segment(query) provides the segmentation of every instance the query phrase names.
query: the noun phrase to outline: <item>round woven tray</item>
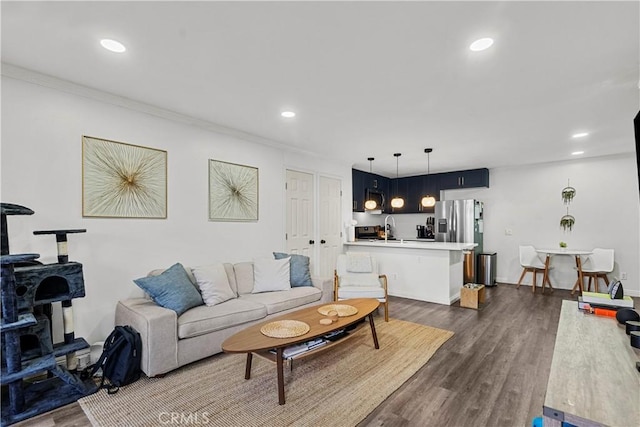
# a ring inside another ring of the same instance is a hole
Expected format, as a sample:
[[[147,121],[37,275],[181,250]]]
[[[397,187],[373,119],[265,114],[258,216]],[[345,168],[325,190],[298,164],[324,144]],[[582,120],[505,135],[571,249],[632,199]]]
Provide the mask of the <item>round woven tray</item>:
[[[259,331],[264,335],[275,338],[288,338],[300,336],[305,334],[310,330],[310,326],[305,322],[294,320],[283,320],[271,322],[265,325]]]
[[[318,312],[323,315],[327,315],[332,310],[337,312],[339,317],[346,317],[354,315],[358,312],[357,308],[353,306],[344,304],[329,304],[331,305],[326,305],[318,308]]]

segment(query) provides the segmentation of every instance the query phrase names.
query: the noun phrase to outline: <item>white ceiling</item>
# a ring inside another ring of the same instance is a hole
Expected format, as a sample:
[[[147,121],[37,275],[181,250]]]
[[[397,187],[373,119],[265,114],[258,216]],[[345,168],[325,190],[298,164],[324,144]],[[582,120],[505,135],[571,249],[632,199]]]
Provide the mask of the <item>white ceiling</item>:
[[[35,71],[265,138],[291,147],[349,162],[359,169],[369,170],[368,156],[374,156],[373,172],[395,177],[397,163],[392,153],[400,151],[399,176],[426,173],[425,147],[432,147],[431,172],[481,167],[495,167],[571,159],[572,151],[583,150],[585,157],[634,152],[632,120],[639,110],[640,2],[135,2],[1,2],[2,63]],[[101,38],[116,38],[128,47],[126,54],[113,54],[98,45]],[[495,45],[485,52],[470,52],[468,44],[480,37],[494,37]],[[295,119],[283,119],[279,113],[288,108],[298,113]],[[590,131],[587,138],[571,139],[573,132]]]

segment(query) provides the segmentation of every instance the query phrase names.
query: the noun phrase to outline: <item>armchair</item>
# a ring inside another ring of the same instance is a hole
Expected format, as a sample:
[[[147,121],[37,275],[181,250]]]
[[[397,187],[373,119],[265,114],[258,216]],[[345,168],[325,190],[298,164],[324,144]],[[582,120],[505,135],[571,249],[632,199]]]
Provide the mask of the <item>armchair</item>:
[[[349,252],[346,254],[340,254],[337,258],[336,268],[334,272],[334,300],[337,301],[344,299],[357,298],[373,298],[383,303],[385,311],[385,322],[389,321],[388,310],[388,301],[387,278],[385,274],[378,274],[378,266],[374,257],[367,253],[355,252]]]

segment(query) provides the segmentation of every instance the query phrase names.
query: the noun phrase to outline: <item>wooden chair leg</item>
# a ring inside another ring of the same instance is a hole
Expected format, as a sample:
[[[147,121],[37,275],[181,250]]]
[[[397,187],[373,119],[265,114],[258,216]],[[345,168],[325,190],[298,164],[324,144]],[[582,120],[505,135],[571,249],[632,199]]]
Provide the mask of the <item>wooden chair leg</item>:
[[[533,270],[533,278],[532,289],[532,293],[535,293],[537,281],[537,272],[534,268]]]
[[[593,276],[591,275],[589,275],[589,279],[588,281],[587,288],[590,293],[591,290],[591,286],[593,278]],[[595,290],[597,293],[598,282],[597,284],[597,279],[596,277]]]
[[[602,278],[605,283],[605,292],[609,285],[609,282],[606,273],[602,274],[597,274],[595,277],[596,287],[595,292],[599,292],[599,278]]]
[[[385,322],[387,322],[389,321],[388,308],[388,300],[386,300],[384,304],[385,308]]]
[[[521,275],[516,287],[517,290],[521,284],[522,281],[528,269],[524,268]]]

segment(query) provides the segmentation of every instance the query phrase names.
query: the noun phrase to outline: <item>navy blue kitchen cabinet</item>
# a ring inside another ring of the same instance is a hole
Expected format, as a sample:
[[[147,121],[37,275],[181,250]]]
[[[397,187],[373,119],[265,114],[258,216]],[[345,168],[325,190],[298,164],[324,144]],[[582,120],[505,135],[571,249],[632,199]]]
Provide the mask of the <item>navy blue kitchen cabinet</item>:
[[[441,190],[465,188],[489,187],[489,171],[486,167],[480,169],[476,169],[443,173],[437,175],[439,187]]]
[[[437,187],[437,177],[434,175],[418,175],[420,176],[415,176],[400,178],[402,183],[401,188],[405,189],[402,194],[405,199],[405,205],[401,213],[434,213],[434,207],[423,207],[421,203],[423,197],[427,194],[433,196],[436,200],[439,200],[439,191]],[[401,211],[395,210],[399,213]]]
[[[366,199],[367,190],[372,190],[381,192],[385,200],[384,211],[385,212],[389,211],[389,185],[390,179],[386,177],[379,175],[354,169],[352,169],[352,180],[353,202],[352,210],[355,212],[365,212],[364,203]]]
[[[422,198],[427,195],[433,196],[437,202],[440,200],[440,190],[439,185],[438,176],[434,174],[428,175],[422,175],[422,189],[418,197],[417,203],[418,205],[418,212],[423,213],[434,213],[435,207],[423,207],[421,204]]]
[[[410,213],[409,206],[407,202],[409,184],[407,176],[402,178],[391,179],[390,182],[389,199],[390,213]],[[403,207],[399,208],[395,208],[391,207],[391,200],[396,197],[400,197],[404,199],[404,203]]]
[[[352,169],[353,191],[353,212],[365,212],[364,206],[367,188],[382,192],[385,198],[384,213],[434,213],[434,207],[424,208],[421,204],[422,197],[428,194],[435,197],[436,201],[440,201],[440,190],[468,188],[489,187],[489,170],[485,168],[398,178],[389,178],[379,175],[354,169]],[[402,197],[406,204],[401,208],[392,208],[390,204],[391,199],[396,196]]]
[[[367,173],[356,169],[352,169],[352,187],[353,195],[352,193],[353,203],[352,210],[355,212],[364,212],[365,184],[365,176]]]

